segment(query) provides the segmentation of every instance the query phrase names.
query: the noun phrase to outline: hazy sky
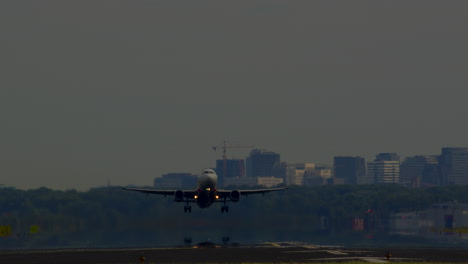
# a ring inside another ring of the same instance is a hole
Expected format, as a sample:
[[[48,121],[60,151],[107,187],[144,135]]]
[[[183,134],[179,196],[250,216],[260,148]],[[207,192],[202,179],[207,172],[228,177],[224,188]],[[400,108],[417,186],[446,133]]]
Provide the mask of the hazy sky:
[[[154,177],[171,172],[199,172],[206,167],[213,167],[222,153],[210,148],[226,139],[234,143],[253,145],[280,153],[283,161],[332,163],[334,155],[359,155],[369,159],[379,152],[398,152],[402,157],[418,154],[438,154],[443,146],[468,146],[468,0],[362,1],[280,1],[276,0],[220,1],[11,1],[0,1],[0,184],[26,188],[86,189],[90,187],[106,185],[108,179],[115,185],[151,185]],[[228,157],[244,157],[249,150],[235,150]]]

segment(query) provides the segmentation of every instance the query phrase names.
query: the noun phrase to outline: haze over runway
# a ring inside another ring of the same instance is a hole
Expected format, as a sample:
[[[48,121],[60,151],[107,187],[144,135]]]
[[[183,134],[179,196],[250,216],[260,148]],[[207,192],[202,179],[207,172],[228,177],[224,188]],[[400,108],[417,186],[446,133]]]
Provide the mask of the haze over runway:
[[[114,185],[151,185],[154,177],[171,172],[197,172],[204,168],[215,166],[214,161],[222,155],[210,148],[224,140],[236,143],[253,145],[280,153],[282,161],[331,163],[334,155],[362,156],[370,159],[378,152],[395,152],[401,155],[436,154],[445,146],[468,147],[468,131],[466,99],[468,94],[468,2],[426,0],[404,1],[265,1],[261,0],[228,2],[218,1],[25,1],[0,1],[0,184],[28,189],[43,186],[58,189],[84,189],[106,185],[108,180]],[[229,153],[240,159],[248,155],[245,150]]]

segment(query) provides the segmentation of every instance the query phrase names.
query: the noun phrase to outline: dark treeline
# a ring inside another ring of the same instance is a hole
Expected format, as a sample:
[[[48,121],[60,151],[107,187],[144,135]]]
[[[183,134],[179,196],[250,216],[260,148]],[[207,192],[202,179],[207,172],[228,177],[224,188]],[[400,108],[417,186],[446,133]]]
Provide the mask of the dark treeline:
[[[231,240],[243,243],[253,243],[271,241],[291,240],[340,245],[369,244],[392,239],[387,233],[387,221],[391,213],[416,211],[429,208],[432,204],[455,201],[468,204],[468,187],[458,186],[447,186],[418,189],[408,189],[398,185],[338,185],[318,187],[292,187],[285,191],[245,197],[239,203],[230,203],[230,211],[227,215],[220,212],[220,204],[216,204],[207,209],[201,209],[193,205],[192,214],[183,213],[183,203],[178,204],[170,197],[157,196],[125,191],[120,188],[98,188],[85,192],[71,191],[60,191],[43,188],[25,191],[8,188],[0,188],[0,226],[9,227],[10,231],[4,231],[0,237],[0,248],[84,247],[105,247],[158,246],[183,244],[184,238],[189,237],[195,242],[208,241],[219,242],[222,237],[229,236]],[[354,218],[361,218],[372,224],[363,230],[352,230]]]

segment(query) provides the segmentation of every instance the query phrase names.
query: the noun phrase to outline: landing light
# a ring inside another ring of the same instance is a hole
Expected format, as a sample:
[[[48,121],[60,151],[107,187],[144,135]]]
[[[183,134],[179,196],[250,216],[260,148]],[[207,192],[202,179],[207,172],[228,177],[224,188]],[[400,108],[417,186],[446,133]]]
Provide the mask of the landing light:
[[[194,199],[198,199],[198,195],[196,195],[195,194]]]
[[[217,195],[214,197],[217,199],[219,199],[219,196]]]
[[[210,188],[206,188],[206,191],[210,191],[212,189]]]

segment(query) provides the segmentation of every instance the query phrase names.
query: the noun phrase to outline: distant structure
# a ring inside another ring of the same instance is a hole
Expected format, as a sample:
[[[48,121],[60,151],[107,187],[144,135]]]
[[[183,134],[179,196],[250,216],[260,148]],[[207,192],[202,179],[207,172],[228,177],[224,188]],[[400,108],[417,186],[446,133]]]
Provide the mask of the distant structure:
[[[464,242],[468,240],[468,234],[467,230],[468,222],[468,214],[465,213],[468,211],[468,204],[453,202],[451,203],[433,204],[431,208],[419,211],[391,214],[389,221],[389,233],[394,234],[424,238],[430,239],[432,241],[441,241],[445,243],[450,242]]]
[[[358,180],[364,178],[366,175],[366,168],[365,159],[361,157],[342,156],[334,157],[334,179],[337,183],[339,182],[345,184],[358,184]]]
[[[309,182],[311,181],[306,179],[306,184],[313,185],[317,185],[315,179],[319,179],[318,180],[319,185],[330,185],[334,184],[333,173],[333,171],[332,166],[324,165],[317,165],[315,169],[315,177],[316,178],[312,179],[312,183]]]
[[[253,149],[247,159],[247,177],[270,177],[274,176],[274,168],[280,164],[280,154],[274,152],[261,150],[257,149]]]
[[[286,182],[290,185],[306,185],[307,183],[307,179],[311,179],[314,178],[315,174],[315,164],[313,163],[288,163],[287,166],[287,170],[288,174],[286,176]]]
[[[436,175],[439,156],[435,155],[428,156],[418,155],[405,158],[405,160],[401,163],[400,168],[400,184],[401,184],[407,187],[419,188],[422,185],[437,185],[441,184]]]
[[[316,166],[315,163],[292,163],[282,162],[274,168],[274,177],[284,179],[284,183],[288,185],[295,185],[318,186],[327,185],[332,184],[332,172],[331,168],[324,166]]]
[[[330,185],[334,184],[333,173],[331,167],[327,166],[318,166],[316,165],[314,170],[312,174],[306,171],[304,181],[304,185],[309,186],[317,186]]]
[[[468,148],[462,148],[444,147],[441,154],[440,161],[441,176],[442,180],[442,184],[447,184],[468,185]]]
[[[373,162],[368,162],[367,170],[368,168],[368,177],[372,178],[374,184],[380,184],[399,183],[400,165],[399,156],[395,153],[381,153],[377,155],[376,154],[376,158]]]
[[[196,186],[197,182],[197,175],[196,175],[189,173],[167,173],[169,174],[165,174],[160,178],[155,178],[154,181],[154,187],[160,189],[178,188],[181,189],[192,189]]]
[[[216,161],[216,170],[218,177],[218,183],[220,186],[224,186],[224,181],[226,178],[237,177],[241,177],[245,176],[245,164],[243,159],[227,159],[227,149],[234,149],[249,148],[251,149],[255,147],[251,145],[236,145],[228,144],[228,141],[224,140],[222,144],[212,147],[213,150],[216,151],[219,149],[223,149],[223,155],[221,160]]]
[[[264,186],[270,188],[270,187],[274,187],[279,184],[281,184],[285,181],[283,179],[274,177],[232,177],[230,178],[226,178],[224,182],[225,186]]]
[[[428,160],[428,161],[425,166],[422,175],[421,186],[433,186],[440,185],[444,184],[444,181],[442,177],[440,165],[440,156],[432,156],[434,159]]]
[[[375,160],[366,163],[364,158],[356,156],[335,156],[333,162],[333,166],[318,166],[314,163],[297,163],[281,162],[280,154],[270,151],[253,149],[246,159],[227,159],[226,154],[227,149],[254,148],[249,145],[230,145],[225,141],[221,144],[212,148],[216,150],[223,150],[222,159],[216,160],[216,171],[218,175],[218,186],[236,185],[240,186],[244,185],[251,186],[263,185],[269,187],[284,183],[288,185],[313,186],[344,184],[401,184],[407,187],[417,188],[427,186],[445,185],[449,184],[468,185],[468,148],[460,147],[443,147],[440,155],[419,155],[407,157],[400,164],[400,156],[396,153],[380,153],[375,156]],[[196,176],[189,173],[170,173],[154,180],[155,187],[162,188],[193,188],[196,184]]]
[[[220,160],[216,160],[216,167],[215,171],[217,172],[218,178],[218,183],[220,186],[224,186],[226,178],[240,177],[244,177],[245,175],[245,164],[243,159],[229,159],[225,160],[221,159]],[[223,174],[226,173],[226,175]]]

